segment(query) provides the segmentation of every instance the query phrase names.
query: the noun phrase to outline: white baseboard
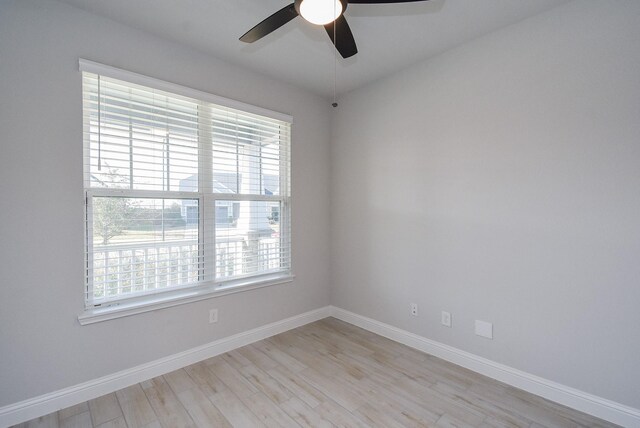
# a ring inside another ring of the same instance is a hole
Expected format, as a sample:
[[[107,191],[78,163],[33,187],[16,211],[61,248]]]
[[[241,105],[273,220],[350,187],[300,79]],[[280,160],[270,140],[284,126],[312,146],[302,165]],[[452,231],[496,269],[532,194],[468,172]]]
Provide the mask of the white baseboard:
[[[625,427],[640,427],[640,410],[633,408],[563,385],[530,374],[492,361],[369,318],[335,307],[327,306],[225,338],[183,352],[77,385],[0,408],[0,426],[11,426],[115,391],[186,366],[315,321],[331,316],[398,342],[545,398]]]
[[[566,406],[625,427],[640,427],[640,409],[636,409],[527,373],[409,332],[337,307],[332,307],[332,315],[336,318],[377,334],[466,368],[481,374]]]
[[[228,337],[176,354],[90,381],[0,408],[0,426],[9,426],[30,420],[70,406],[78,404],[172,371],[249,344],[330,316],[333,307],[327,306]]]

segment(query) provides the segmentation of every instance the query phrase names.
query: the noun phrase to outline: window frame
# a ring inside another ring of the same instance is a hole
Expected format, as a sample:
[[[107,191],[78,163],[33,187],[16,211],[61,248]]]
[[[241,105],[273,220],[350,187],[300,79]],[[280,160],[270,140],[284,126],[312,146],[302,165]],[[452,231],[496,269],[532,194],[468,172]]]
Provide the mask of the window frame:
[[[230,193],[213,193],[211,181],[213,174],[211,167],[214,157],[212,150],[202,150],[202,145],[214,144],[210,133],[202,132],[206,139],[202,141],[198,136],[198,191],[147,190],[91,187],[86,184],[90,171],[89,163],[83,159],[84,176],[85,238],[85,308],[77,320],[83,325],[211,298],[217,296],[252,290],[272,285],[293,282],[292,269],[291,236],[291,197],[290,186],[291,180],[290,159],[291,137],[290,132],[287,140],[288,160],[279,162],[281,184],[280,195],[252,194]],[[199,280],[192,285],[171,287],[157,292],[138,294],[97,304],[89,301],[88,294],[94,278],[89,272],[93,267],[93,224],[91,220],[93,201],[95,197],[113,197],[171,199],[197,199],[199,212],[197,245],[200,260],[198,270],[213,269],[213,280],[206,279],[199,273]],[[218,200],[279,202],[280,206],[279,216],[281,245],[279,251],[289,251],[286,269],[234,277],[230,279],[217,277],[216,256],[216,230],[215,207]],[[201,103],[212,104],[266,117],[289,123],[291,130],[293,123],[292,116],[218,96],[94,62],[80,59],[79,64],[80,71],[139,85],[194,99]],[[206,229],[210,229],[213,251],[204,251]],[[83,150],[86,156],[89,149],[85,137],[83,137]],[[204,212],[206,206],[214,213],[205,217]],[[205,121],[198,121],[198,127],[207,125]],[[86,125],[83,118],[83,130]],[[283,248],[282,242],[288,243]]]

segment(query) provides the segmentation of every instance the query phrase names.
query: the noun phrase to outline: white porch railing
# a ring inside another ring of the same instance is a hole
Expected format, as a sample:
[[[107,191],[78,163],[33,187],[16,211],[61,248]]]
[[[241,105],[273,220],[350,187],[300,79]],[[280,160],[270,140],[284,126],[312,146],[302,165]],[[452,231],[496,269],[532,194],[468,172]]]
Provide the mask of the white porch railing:
[[[203,254],[197,240],[181,240],[158,243],[140,243],[96,246],[90,255],[88,276],[89,282],[87,301],[94,304],[131,296],[151,293],[155,290],[193,285],[207,277],[214,279],[204,272]],[[225,279],[280,268],[280,247],[278,238],[262,238],[249,244],[243,237],[234,237],[216,241],[215,279]]]

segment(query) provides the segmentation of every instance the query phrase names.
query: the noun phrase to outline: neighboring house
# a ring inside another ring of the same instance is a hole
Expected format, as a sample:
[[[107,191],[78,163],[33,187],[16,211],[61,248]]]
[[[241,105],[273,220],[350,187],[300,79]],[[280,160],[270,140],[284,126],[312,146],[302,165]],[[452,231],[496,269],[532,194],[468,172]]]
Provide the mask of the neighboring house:
[[[238,193],[238,185],[242,179],[242,175],[238,176],[234,173],[214,173],[213,178],[213,184],[214,192],[220,194],[234,194]],[[232,202],[218,201],[216,205],[215,216],[217,225],[222,225],[227,224],[232,225],[238,220],[240,213],[240,202]],[[194,224],[198,224],[198,208],[197,201],[186,199],[181,202],[181,214],[187,225]],[[279,175],[263,175],[264,193],[267,195],[279,194]],[[198,175],[196,174],[180,180],[179,189],[182,191],[188,191],[197,188]],[[265,214],[271,219],[278,222],[279,216],[277,209],[272,209],[272,212]]]

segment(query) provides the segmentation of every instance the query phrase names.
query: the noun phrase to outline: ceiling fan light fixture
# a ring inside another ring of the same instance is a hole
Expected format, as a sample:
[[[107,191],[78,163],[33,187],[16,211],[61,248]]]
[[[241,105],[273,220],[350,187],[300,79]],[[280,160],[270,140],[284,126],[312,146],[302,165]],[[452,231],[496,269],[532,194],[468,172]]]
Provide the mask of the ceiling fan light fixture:
[[[343,4],[338,0],[303,0],[300,5],[300,13],[303,18],[313,24],[318,25],[326,25],[336,20],[343,13]]]

